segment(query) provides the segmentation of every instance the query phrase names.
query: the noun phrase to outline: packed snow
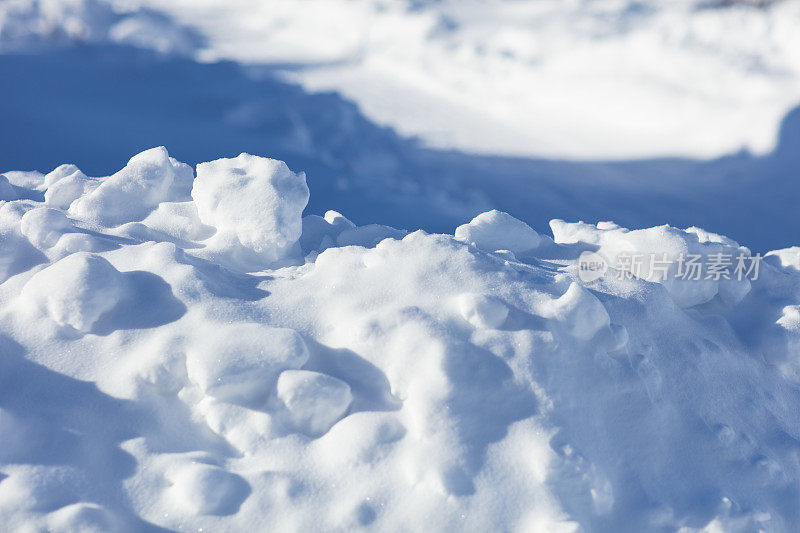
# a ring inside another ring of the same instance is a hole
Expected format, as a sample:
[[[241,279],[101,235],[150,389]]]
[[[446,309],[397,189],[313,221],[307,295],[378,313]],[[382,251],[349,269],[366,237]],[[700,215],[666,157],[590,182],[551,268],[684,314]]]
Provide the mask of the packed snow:
[[[683,531],[793,531],[800,520],[800,247],[769,252],[747,279],[676,279],[681,254],[697,255],[706,267],[719,253],[754,261],[755,255],[729,238],[696,228],[625,229],[616,224],[551,221],[552,237],[499,210],[483,213],[448,235],[355,224],[339,212],[303,213],[309,196],[305,173],[278,160],[247,154],[190,167],[156,147],[133,157],[121,170],[108,177],[88,177],[75,165],[62,165],[49,173],[7,172],[0,214],[0,520],[8,531],[160,531],[324,530]],[[620,256],[660,257],[663,267],[639,275],[623,272]],[[584,268],[605,261],[601,274]]]

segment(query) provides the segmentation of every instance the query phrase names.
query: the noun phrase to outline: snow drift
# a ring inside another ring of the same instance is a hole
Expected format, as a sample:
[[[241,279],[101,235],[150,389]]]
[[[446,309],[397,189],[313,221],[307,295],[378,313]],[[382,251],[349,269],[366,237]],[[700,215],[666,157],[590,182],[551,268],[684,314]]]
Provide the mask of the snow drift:
[[[676,256],[754,255],[730,239],[694,228],[627,230],[611,223],[552,223],[552,238],[501,212],[487,212],[455,230],[455,236],[354,224],[339,212],[301,216],[309,197],[304,176],[278,161],[245,154],[199,165],[196,172],[158,148],[139,154],[113,176],[92,179],[70,164],[48,173],[10,172],[0,178],[0,518],[10,530],[94,531],[318,529],[580,531],[790,531],[800,520],[800,276],[798,248],[770,252],[749,279],[675,280]],[[668,254],[670,259],[656,275],[618,276],[614,267],[589,282],[580,270],[586,252],[613,262],[621,254]]]

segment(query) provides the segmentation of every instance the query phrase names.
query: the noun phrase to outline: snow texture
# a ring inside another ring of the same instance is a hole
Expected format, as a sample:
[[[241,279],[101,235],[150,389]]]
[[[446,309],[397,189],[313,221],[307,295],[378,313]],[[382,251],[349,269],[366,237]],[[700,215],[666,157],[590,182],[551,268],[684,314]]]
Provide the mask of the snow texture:
[[[667,226],[629,230],[609,222],[593,224],[552,221],[553,239],[502,212],[491,211],[458,228],[456,236],[355,224],[336,211],[300,216],[309,196],[304,177],[278,161],[245,154],[189,168],[158,148],[135,155],[124,169],[106,178],[88,178],[73,166],[61,166],[49,174],[8,172],[20,197],[0,203],[0,519],[7,530],[90,531],[321,529],[603,531],[792,531],[800,519],[795,501],[800,491],[800,273],[796,246],[767,254],[758,277],[745,283],[704,280],[675,282],[667,275],[618,277],[614,268],[586,282],[579,264],[587,251],[611,261],[621,253],[750,253],[731,239],[694,227],[682,230]],[[47,192],[75,178],[61,201]]]

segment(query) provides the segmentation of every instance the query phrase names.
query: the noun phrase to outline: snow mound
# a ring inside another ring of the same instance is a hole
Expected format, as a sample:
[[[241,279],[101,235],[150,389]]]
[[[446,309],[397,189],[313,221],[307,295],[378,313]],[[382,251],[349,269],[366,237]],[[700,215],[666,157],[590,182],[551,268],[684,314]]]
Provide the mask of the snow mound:
[[[201,221],[218,230],[209,245],[231,264],[247,267],[265,266],[297,253],[299,249],[298,242],[302,229],[301,215],[309,199],[309,193],[304,173],[294,174],[283,162],[245,154],[232,159],[222,159],[198,165],[197,174],[191,193]]]
[[[170,489],[172,498],[177,505],[195,515],[227,515],[235,513],[249,492],[249,486],[241,477],[214,466],[205,464],[195,463],[183,467],[171,476],[171,480],[173,484]]]
[[[293,329],[273,328],[254,323],[219,326],[207,335],[199,335],[187,354],[187,369],[189,379],[200,387],[205,394],[227,402],[250,404],[268,395],[282,369],[301,367],[308,358],[308,351],[301,337]]]
[[[52,207],[66,211],[73,201],[81,197],[84,193],[89,183],[89,179],[74,165],[70,164],[66,164],[58,167],[44,176],[44,185],[46,189],[44,197],[45,203]]]
[[[346,412],[352,401],[352,396],[350,388],[345,382],[327,375],[304,370],[287,370],[281,373],[277,383],[277,395],[289,411],[293,425],[301,431],[313,436],[318,436],[328,431]]]
[[[681,230],[668,225],[632,231],[612,223],[599,223],[595,225],[583,223],[569,223],[559,220],[554,220],[550,223],[556,243],[565,244],[585,243],[605,261],[609,267],[621,270],[624,277],[630,275],[664,285],[678,305],[687,308],[708,302],[718,295],[727,303],[737,303],[750,291],[750,283],[746,276],[735,275],[738,264],[733,264],[718,275],[708,269],[719,258],[718,264],[737,261],[742,256],[743,275],[751,268],[750,251],[730,239],[695,228]]]
[[[119,304],[126,290],[123,276],[104,257],[84,252],[79,252],[68,256],[38,272],[26,283],[21,292],[21,298],[28,304],[45,311],[59,325],[71,327],[82,332],[90,331],[99,318]]]
[[[470,243],[483,251],[507,250],[517,254],[523,254],[531,251],[538,247],[541,241],[539,234],[523,222],[503,212],[494,210],[480,214],[467,224],[459,226],[455,232],[455,238],[463,242]]]
[[[501,326],[505,321],[509,312],[508,308],[502,301],[490,296],[467,293],[459,296],[459,306],[462,316],[475,327],[480,328],[490,328],[495,329]]]
[[[695,228],[624,229],[612,223],[552,223],[554,240],[503,213],[489,212],[460,227],[455,236],[354,224],[339,212],[301,215],[309,196],[304,177],[277,161],[248,155],[201,164],[196,172],[155,148],[133,158],[123,170],[107,178],[88,178],[72,165],[47,173],[7,173],[20,197],[0,203],[0,521],[9,531],[81,531],[314,529],[568,531],[793,531],[800,520],[796,499],[800,489],[800,276],[796,247],[772,253],[744,280],[705,277],[718,254],[755,257],[731,239]],[[698,279],[676,279],[681,254],[693,254],[705,269]],[[635,275],[620,258],[651,255],[660,259],[659,269]]]
[[[79,219],[105,226],[112,226],[143,219],[162,202],[187,200],[195,174],[190,167],[171,158],[164,147],[151,149],[134,156],[122,170],[103,180],[90,192],[74,201],[69,208],[70,215]]]
[[[35,208],[25,213],[20,220],[20,231],[32,244],[38,248],[51,248],[57,243],[63,234],[73,231],[74,227],[63,211],[47,208]]]

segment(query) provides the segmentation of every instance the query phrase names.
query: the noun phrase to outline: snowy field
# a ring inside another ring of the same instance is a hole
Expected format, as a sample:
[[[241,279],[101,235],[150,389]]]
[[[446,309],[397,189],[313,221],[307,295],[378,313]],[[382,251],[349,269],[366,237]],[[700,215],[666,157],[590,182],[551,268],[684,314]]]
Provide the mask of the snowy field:
[[[9,532],[270,531],[779,532],[800,529],[800,107],[800,3],[590,0],[269,0],[0,0],[0,530]]]

